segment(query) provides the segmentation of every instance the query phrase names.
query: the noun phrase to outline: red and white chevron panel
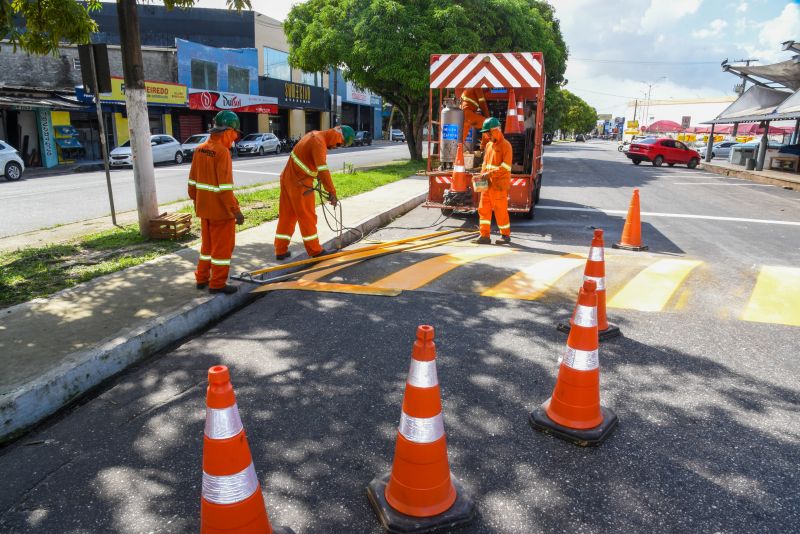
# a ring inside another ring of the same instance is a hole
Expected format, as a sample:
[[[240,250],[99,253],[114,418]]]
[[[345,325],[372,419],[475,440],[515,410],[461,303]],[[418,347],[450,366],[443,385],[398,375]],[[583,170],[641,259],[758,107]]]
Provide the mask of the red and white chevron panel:
[[[525,185],[525,178],[518,178],[510,180],[510,184],[513,186],[520,186]]]
[[[447,185],[451,184],[451,177],[445,176],[437,176],[435,179],[437,183],[443,184],[447,184]]]
[[[542,83],[542,54],[537,52],[517,53],[442,54],[432,55],[430,65],[430,88],[468,88],[477,87],[500,88],[539,88]]]

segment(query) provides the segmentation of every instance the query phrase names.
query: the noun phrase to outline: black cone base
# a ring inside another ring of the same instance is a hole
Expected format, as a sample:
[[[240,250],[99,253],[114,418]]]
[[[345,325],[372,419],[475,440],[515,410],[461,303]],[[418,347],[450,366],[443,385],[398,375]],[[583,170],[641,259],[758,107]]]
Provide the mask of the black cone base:
[[[625,245],[621,243],[616,243],[611,246],[615,249],[620,249],[632,251],[646,251],[650,248],[645,245],[637,247],[635,246]]]
[[[572,443],[583,447],[590,446],[599,446],[611,433],[618,423],[618,419],[615,413],[611,410],[601,406],[601,413],[603,417],[603,422],[598,426],[594,428],[583,430],[577,430],[564,427],[556,423],[549,418],[546,413],[543,404],[532,412],[529,418],[529,422],[533,428],[547,434],[551,434]]]
[[[621,331],[618,326],[613,324],[609,322],[609,326],[606,330],[602,330],[598,332],[600,341],[611,339],[617,337],[621,335]],[[568,323],[560,323],[556,326],[558,330],[564,333],[569,334],[572,326]]]
[[[374,479],[367,487],[367,494],[370,502],[383,527],[387,532],[396,533],[422,533],[451,531],[455,528],[469,523],[475,517],[475,503],[467,496],[463,488],[455,478],[451,478],[457,493],[456,501],[447,511],[435,516],[422,518],[405,515],[393,509],[388,503],[385,497],[385,490],[391,474]]]
[[[273,526],[272,529],[273,534],[295,534],[293,530],[291,528],[283,526]]]

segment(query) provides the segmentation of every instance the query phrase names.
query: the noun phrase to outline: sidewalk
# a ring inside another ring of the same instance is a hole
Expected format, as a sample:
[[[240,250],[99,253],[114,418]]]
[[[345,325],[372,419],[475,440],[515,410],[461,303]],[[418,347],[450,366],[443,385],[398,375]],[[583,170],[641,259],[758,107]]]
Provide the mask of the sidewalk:
[[[793,190],[800,191],[800,174],[766,169],[759,171],[748,171],[744,166],[738,165],[734,165],[726,161],[720,160],[721,161],[703,162],[700,163],[700,168],[709,172],[726,176],[730,176],[744,179],[759,183],[779,186]]]
[[[234,296],[212,295],[195,289],[193,275],[198,253],[194,246],[127,270],[111,274],[58,293],[47,299],[39,299],[3,310],[0,322],[0,364],[6,370],[0,378],[0,441],[9,438],[53,413],[96,385],[130,365],[207,326],[251,300],[246,284]],[[367,232],[414,208],[424,200],[427,190],[427,178],[413,176],[343,201],[344,225]],[[275,263],[272,244],[277,221],[272,222],[238,233],[232,273],[252,270]],[[326,226],[318,208],[320,219],[318,230],[323,246],[332,247],[336,236]],[[293,259],[305,256],[296,231],[292,245]],[[357,236],[345,233],[345,244],[351,243]]]

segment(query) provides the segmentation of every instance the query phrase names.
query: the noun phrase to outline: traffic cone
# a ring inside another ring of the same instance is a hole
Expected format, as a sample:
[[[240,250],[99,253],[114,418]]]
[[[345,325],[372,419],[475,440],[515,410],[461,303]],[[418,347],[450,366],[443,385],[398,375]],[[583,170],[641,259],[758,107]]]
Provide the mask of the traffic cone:
[[[471,182],[470,175],[465,170],[465,166],[463,154],[463,143],[459,143],[453,168],[451,188],[451,192],[466,192]]]
[[[640,201],[638,188],[633,190],[633,193],[627,216],[622,235],[621,241],[612,245],[613,248],[637,251],[644,251],[648,250],[648,246],[642,245],[641,238]]]
[[[208,372],[209,385],[207,391],[204,439],[200,529],[202,534],[213,534],[217,533],[236,534],[262,533],[293,534],[292,530],[285,527],[272,528],[266,511],[260,486],[238,410],[227,366],[218,365],[210,368]]]
[[[599,335],[600,342],[621,335],[619,327],[608,322],[606,311],[606,297],[605,274],[603,229],[595,229],[591,245],[584,272],[583,280],[593,280],[596,284],[598,325]],[[563,332],[569,333],[574,319],[575,313],[574,313],[568,324],[563,323],[559,323],[557,329]]]
[[[524,107],[521,99],[517,104],[517,113],[518,121],[519,133],[525,133],[525,127],[524,123],[525,119],[524,114]]]
[[[596,281],[585,280],[578,296],[576,310],[564,355],[560,360],[558,377],[552,396],[531,414],[529,420],[533,428],[556,436],[581,446],[601,444],[611,433],[618,421],[614,412],[600,405]]]
[[[509,88],[509,93],[508,106],[505,124],[504,133],[505,135],[514,134],[520,134],[519,126],[519,122],[517,118],[517,107],[515,99],[514,90]]]
[[[390,474],[374,479],[367,488],[368,497],[384,528],[391,532],[426,532],[466,524],[474,518],[474,504],[450,473],[435,358],[434,329],[431,325],[418,326],[403,402],[393,464]]]

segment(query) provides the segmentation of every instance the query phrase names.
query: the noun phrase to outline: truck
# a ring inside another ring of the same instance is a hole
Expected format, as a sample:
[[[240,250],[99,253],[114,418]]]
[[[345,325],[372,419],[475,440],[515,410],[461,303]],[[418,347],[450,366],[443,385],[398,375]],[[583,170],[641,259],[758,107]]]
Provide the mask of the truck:
[[[546,84],[544,61],[541,52],[509,52],[502,53],[434,54],[430,59],[429,109],[427,143],[427,174],[429,184],[425,207],[442,210],[443,215],[476,212],[481,195],[470,186],[463,190],[454,190],[453,167],[460,171],[460,165],[455,165],[458,145],[461,141],[464,126],[463,113],[459,114],[462,94],[468,88],[482,88],[488,105],[490,115],[498,119],[505,132],[507,120],[519,120],[521,132],[504,134],[514,149],[509,195],[508,211],[532,220],[535,204],[539,201],[542,178],[542,151],[544,104]],[[472,128],[463,146],[465,172],[479,173],[483,155],[479,148],[481,133]],[[522,111],[528,119],[524,124],[518,115],[510,114],[509,104],[512,100],[516,103],[515,112]]]

